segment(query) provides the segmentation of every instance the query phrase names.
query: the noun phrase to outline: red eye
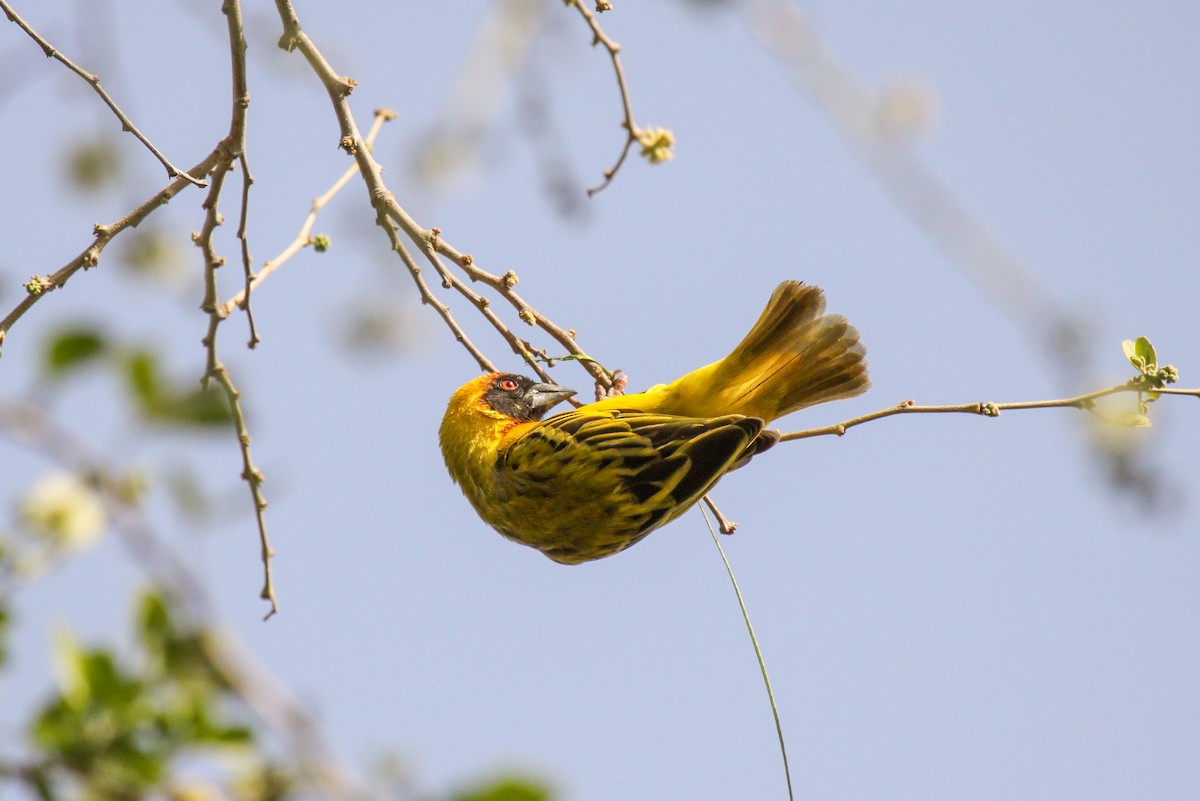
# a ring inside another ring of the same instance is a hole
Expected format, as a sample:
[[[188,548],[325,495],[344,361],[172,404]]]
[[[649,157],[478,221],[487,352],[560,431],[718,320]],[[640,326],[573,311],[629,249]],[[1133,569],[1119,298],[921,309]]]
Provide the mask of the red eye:
[[[510,378],[504,378],[499,381],[498,385],[502,390],[510,392],[515,390],[519,387],[516,381]]]

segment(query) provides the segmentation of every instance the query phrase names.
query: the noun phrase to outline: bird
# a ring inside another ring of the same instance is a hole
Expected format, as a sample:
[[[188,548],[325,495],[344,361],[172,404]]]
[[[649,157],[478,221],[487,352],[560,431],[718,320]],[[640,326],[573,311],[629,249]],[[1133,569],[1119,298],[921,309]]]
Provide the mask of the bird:
[[[777,444],[782,434],[766,427],[776,419],[807,406],[860,395],[871,386],[858,330],[839,314],[825,314],[825,295],[819,287],[786,280],[776,288],[759,318],[739,344],[726,357],[643,392],[615,395],[546,418],[547,411],[578,393],[574,390],[514,373],[492,372],[473,378],[452,394],[439,429],[439,442],[448,471],[480,518],[506,538],[536,549],[558,564],[580,564],[619,553],[686,512],[727,473]]]

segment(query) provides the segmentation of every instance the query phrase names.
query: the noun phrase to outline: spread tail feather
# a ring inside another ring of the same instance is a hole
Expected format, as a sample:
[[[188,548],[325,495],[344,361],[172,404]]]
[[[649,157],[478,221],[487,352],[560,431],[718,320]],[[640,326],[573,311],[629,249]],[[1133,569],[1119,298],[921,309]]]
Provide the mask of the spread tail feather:
[[[859,341],[859,332],[840,314],[825,314],[825,297],[818,287],[787,280],[777,288],[754,326],[729,356],[711,366],[710,387],[716,390],[712,403],[730,413],[740,413],[769,421],[810,405],[860,395],[870,386],[865,359],[865,348]]]

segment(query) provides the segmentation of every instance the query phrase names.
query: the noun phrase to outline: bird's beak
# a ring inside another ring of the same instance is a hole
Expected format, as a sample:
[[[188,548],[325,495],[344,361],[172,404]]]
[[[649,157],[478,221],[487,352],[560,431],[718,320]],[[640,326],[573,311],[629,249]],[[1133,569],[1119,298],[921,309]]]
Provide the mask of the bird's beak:
[[[533,420],[540,420],[543,415],[557,404],[577,394],[575,390],[548,383],[539,383],[532,386],[527,393],[526,398]]]

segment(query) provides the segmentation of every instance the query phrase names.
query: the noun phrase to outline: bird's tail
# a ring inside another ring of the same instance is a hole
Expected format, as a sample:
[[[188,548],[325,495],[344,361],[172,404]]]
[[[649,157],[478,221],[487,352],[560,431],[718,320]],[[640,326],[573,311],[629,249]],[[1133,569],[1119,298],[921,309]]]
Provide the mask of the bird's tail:
[[[774,292],[761,315],[746,337],[723,359],[691,373],[662,389],[674,395],[683,413],[701,416],[736,413],[770,421],[813,404],[856,396],[868,390],[870,382],[858,330],[839,314],[825,314],[825,299],[821,289],[794,281],[785,281]]]

